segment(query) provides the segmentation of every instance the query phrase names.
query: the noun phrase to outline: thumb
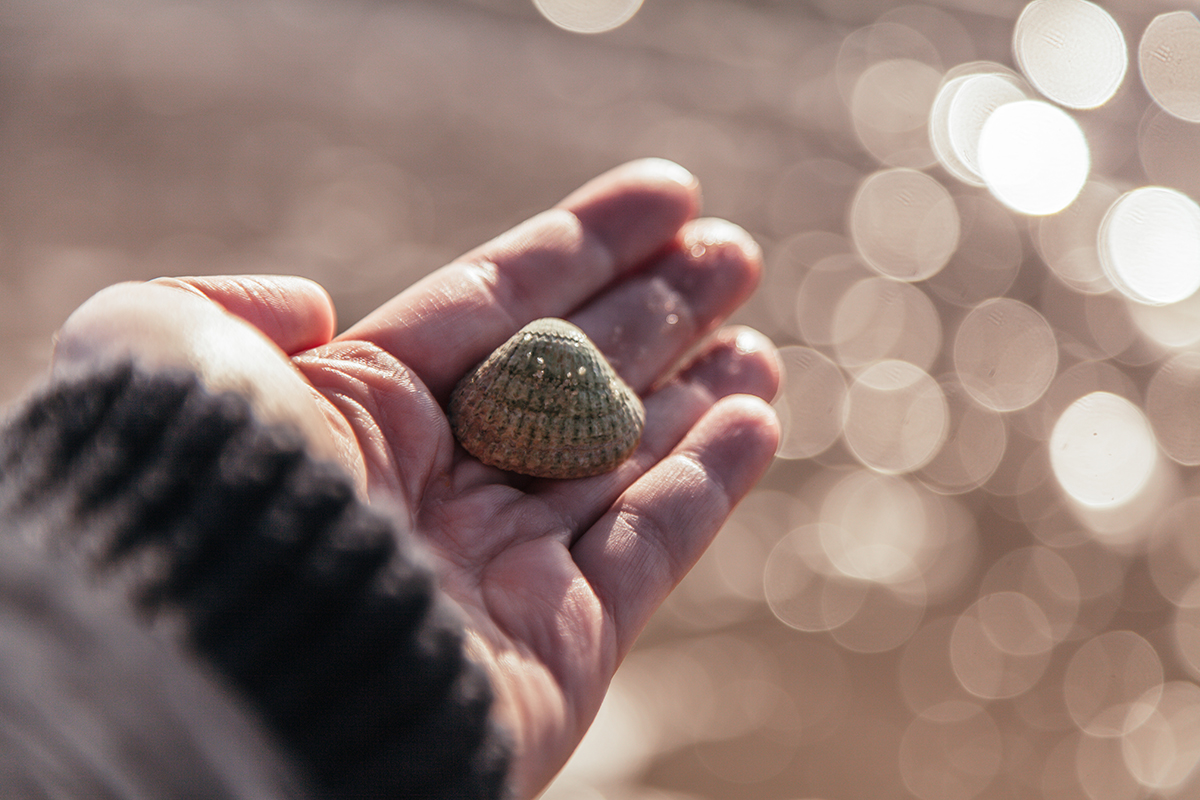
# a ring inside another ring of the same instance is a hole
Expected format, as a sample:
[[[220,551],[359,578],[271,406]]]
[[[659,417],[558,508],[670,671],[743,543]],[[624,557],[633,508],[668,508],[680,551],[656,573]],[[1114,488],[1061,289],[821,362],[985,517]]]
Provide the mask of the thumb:
[[[51,375],[56,378],[127,358],[147,368],[184,367],[194,371],[212,391],[234,391],[246,397],[265,421],[292,424],[304,434],[319,456],[337,459],[340,454],[319,396],[289,357],[287,350],[303,349],[308,342],[327,341],[333,326],[332,308],[322,290],[307,282],[204,279],[213,297],[186,281],[162,279],[145,283],[121,283],[99,291],[71,314],[56,336]],[[270,282],[280,294],[260,290]],[[295,308],[274,303],[278,301],[296,302]],[[286,293],[287,288],[301,287],[294,294]]]
[[[238,276],[220,276],[160,278],[150,282],[191,291],[199,294],[255,327],[287,354],[291,355],[328,343],[334,336],[336,325],[336,314],[330,295],[318,284],[303,277],[276,275],[242,275]]]

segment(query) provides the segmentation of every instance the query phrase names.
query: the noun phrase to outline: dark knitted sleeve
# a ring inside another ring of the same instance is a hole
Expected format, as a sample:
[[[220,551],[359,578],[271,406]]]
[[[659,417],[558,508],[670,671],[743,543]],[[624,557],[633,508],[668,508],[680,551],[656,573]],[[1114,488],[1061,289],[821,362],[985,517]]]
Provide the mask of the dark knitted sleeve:
[[[10,422],[0,445],[0,514],[54,553],[79,561],[103,583],[117,583],[151,620],[178,629],[183,641],[244,694],[319,786],[337,797],[488,798],[502,796],[508,755],[502,734],[489,722],[491,690],[485,673],[464,655],[462,624],[397,521],[373,511],[357,499],[348,477],[337,468],[308,456],[298,435],[255,421],[245,401],[234,395],[208,393],[188,373],[146,373],[126,365],[50,388]]]
[[[297,771],[254,713],[229,688],[132,617],[124,600],[85,584],[78,573],[23,542],[19,532],[0,519],[0,796],[7,799],[106,800],[145,798],[180,800],[296,800],[311,797]]]

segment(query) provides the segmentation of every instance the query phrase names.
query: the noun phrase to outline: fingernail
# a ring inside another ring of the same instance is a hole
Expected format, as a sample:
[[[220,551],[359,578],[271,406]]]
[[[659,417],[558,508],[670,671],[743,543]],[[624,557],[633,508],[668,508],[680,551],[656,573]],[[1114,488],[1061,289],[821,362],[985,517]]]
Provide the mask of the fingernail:
[[[648,171],[653,172],[663,177],[671,180],[682,186],[690,188],[694,187],[698,182],[697,178],[687,169],[675,162],[661,158],[646,158],[641,161],[641,165]]]
[[[745,229],[727,220],[716,218],[703,218],[695,221],[684,234],[683,241],[685,247],[694,258],[703,257],[710,248],[734,246],[738,248],[747,261],[756,262],[761,261],[762,251],[759,245]]]

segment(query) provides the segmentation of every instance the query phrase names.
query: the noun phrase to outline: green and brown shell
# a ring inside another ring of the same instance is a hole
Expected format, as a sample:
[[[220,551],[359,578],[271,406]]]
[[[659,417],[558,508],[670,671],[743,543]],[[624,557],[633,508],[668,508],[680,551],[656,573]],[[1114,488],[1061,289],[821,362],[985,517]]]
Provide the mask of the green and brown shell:
[[[609,472],[628,457],[638,445],[645,422],[645,410],[637,395],[616,373],[598,349],[578,327],[561,319],[543,318],[526,325],[461,380],[453,391],[448,414],[455,436],[465,449],[485,464],[535,477],[576,478]]]

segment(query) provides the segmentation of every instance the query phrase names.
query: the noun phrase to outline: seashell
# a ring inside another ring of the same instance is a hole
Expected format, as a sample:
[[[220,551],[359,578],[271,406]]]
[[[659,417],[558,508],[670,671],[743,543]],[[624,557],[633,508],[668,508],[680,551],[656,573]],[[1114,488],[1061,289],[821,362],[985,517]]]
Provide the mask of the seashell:
[[[561,319],[545,318],[530,322],[463,378],[453,390],[448,415],[456,437],[466,450],[485,464],[536,477],[572,478],[596,475],[611,470],[629,456],[638,444],[645,422],[645,412],[639,397],[618,375],[590,339],[578,327]]]

